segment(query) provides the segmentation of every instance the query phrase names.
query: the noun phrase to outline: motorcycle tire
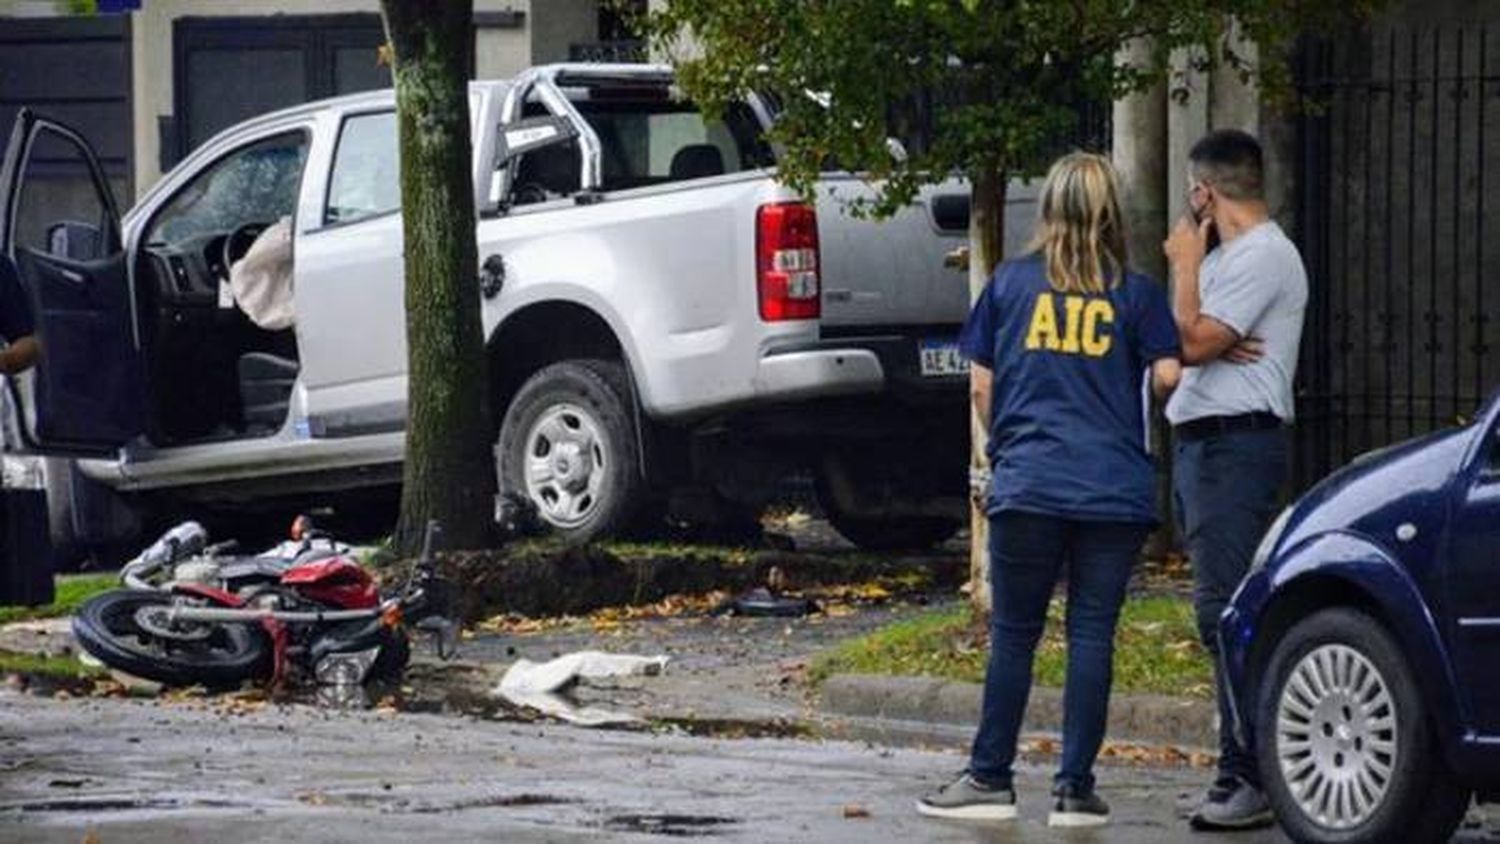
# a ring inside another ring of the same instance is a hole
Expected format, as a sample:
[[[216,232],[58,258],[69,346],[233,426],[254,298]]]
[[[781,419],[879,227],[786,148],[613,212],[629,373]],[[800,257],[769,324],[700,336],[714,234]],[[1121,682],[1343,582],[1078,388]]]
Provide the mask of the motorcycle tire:
[[[208,635],[196,640],[173,640],[145,630],[136,618],[139,610],[150,605],[171,605],[176,599],[168,593],[143,590],[118,590],[95,597],[82,605],[72,623],[74,635],[81,647],[109,667],[134,676],[172,686],[202,685],[213,688],[235,687],[247,681],[268,678],[272,672],[273,648],[268,634],[256,623],[215,623]]]

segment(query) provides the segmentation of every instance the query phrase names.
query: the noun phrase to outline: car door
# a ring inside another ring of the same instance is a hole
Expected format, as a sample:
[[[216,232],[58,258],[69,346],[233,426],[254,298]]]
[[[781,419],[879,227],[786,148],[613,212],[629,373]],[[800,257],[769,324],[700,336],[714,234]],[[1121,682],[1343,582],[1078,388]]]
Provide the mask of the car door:
[[[1457,487],[1450,527],[1445,576],[1455,667],[1462,691],[1467,697],[1477,730],[1484,735],[1500,735],[1500,677],[1494,670],[1496,652],[1500,652],[1500,398],[1496,399],[1483,423],[1484,439],[1476,450],[1473,463],[1455,477]]]
[[[11,263],[19,280],[39,351],[36,365],[27,375],[7,378],[7,390],[16,408],[22,448],[35,453],[96,454],[109,453],[142,432],[144,386],[127,269],[116,207],[97,157],[82,136],[67,126],[24,109],[17,116],[0,172],[0,259]]]

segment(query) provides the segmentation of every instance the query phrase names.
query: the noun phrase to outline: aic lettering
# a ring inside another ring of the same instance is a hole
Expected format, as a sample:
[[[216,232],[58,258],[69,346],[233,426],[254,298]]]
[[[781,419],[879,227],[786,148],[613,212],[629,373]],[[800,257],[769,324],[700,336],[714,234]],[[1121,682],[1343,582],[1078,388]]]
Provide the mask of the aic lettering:
[[[1090,357],[1101,357],[1107,354],[1112,344],[1111,328],[1116,318],[1112,303],[1107,299],[1043,292],[1037,296],[1025,345],[1027,350],[1045,350],[1068,354],[1080,354]],[[1062,307],[1057,307],[1060,298]]]

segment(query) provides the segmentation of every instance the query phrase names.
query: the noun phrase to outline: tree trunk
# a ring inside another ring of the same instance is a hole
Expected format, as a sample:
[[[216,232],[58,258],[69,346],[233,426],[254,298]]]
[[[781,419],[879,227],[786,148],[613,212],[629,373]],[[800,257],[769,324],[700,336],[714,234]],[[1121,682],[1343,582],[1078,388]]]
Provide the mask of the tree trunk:
[[[491,455],[488,386],[480,316],[470,124],[467,87],[473,47],[472,3],[461,0],[382,0],[381,5],[392,55],[399,130],[408,356],[408,414],[401,511],[392,544],[404,553],[418,549],[428,519],[442,523],[447,548],[478,548],[490,544],[495,476]]]
[[[1168,96],[1166,79],[1159,79],[1151,86],[1116,100],[1113,106],[1112,160],[1119,176],[1130,266],[1167,284],[1170,280],[1161,246],[1168,233],[1169,182],[1168,159]],[[1160,403],[1152,403],[1152,448],[1157,456],[1157,506],[1163,522],[1147,543],[1146,554],[1157,559],[1178,547],[1173,514],[1174,503],[1171,478],[1172,446],[1171,435]],[[1137,38],[1120,50],[1119,62],[1144,67],[1151,59],[1151,41]]]
[[[986,167],[973,175],[971,189],[969,285],[971,302],[977,301],[1003,255],[1008,175],[996,167]],[[990,468],[986,454],[988,432],[971,408],[971,507],[970,602],[977,612],[986,617],[991,609],[988,544],[989,525],[984,506],[987,495]]]

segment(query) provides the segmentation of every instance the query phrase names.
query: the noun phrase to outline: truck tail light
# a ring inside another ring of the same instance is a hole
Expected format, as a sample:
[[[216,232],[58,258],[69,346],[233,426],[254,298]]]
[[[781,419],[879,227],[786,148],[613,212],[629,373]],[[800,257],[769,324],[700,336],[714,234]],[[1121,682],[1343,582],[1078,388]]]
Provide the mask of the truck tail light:
[[[799,201],[761,205],[757,212],[757,275],[759,310],[762,320],[769,322],[819,318],[821,311],[818,235],[816,213],[811,205]]]

